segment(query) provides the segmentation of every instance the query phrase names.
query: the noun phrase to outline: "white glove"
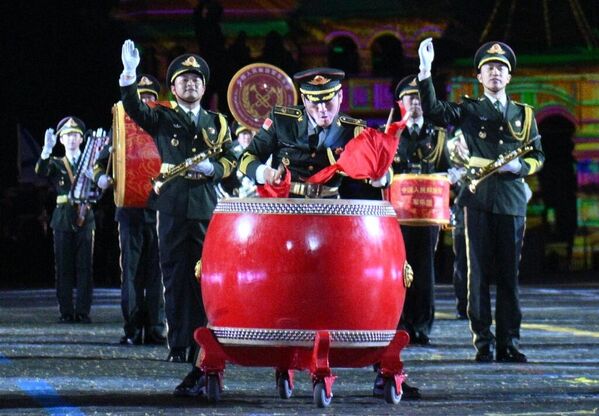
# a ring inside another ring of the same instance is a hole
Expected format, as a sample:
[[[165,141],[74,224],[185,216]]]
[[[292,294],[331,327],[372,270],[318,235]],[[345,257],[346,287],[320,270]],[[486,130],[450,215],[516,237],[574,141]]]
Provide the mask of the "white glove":
[[[520,160],[516,158],[498,169],[498,172],[509,172],[517,175],[520,173],[522,166]]]
[[[100,138],[104,137],[106,136],[106,132],[102,129],[104,128],[99,128],[92,132],[93,137]]]
[[[380,188],[384,187],[387,183],[387,175],[385,174],[380,178],[375,180],[371,180],[371,185],[376,188]]]
[[[211,176],[214,172],[214,167],[212,163],[207,159],[203,160],[203,161],[191,166],[190,170],[194,172],[197,172],[205,175],[206,176]]]
[[[524,186],[525,195],[527,203],[529,202],[532,197],[533,194],[531,189],[529,185],[525,181]]]
[[[128,77],[136,77],[136,69],[139,64],[140,60],[139,52],[132,40],[126,40],[123,44],[122,48],[122,52],[121,56],[124,69],[122,74]]]
[[[418,51],[420,62],[419,68],[420,70],[420,75],[426,75],[426,77],[430,76],[430,72],[432,68],[432,63],[434,59],[434,50],[433,45],[432,38],[425,38],[420,44]],[[419,77],[419,79],[425,79],[420,77]]]
[[[448,178],[450,182],[451,185],[453,185],[460,181],[465,174],[466,174],[466,170],[463,166],[459,168],[449,168],[447,172],[448,174]]]
[[[104,190],[110,187],[112,183],[112,178],[105,174],[102,174],[98,179],[97,183],[98,187]]]
[[[47,159],[51,154],[52,150],[56,143],[57,139],[56,134],[55,134],[53,129],[52,128],[48,128],[45,133],[44,144],[41,155],[42,160],[43,159]]]

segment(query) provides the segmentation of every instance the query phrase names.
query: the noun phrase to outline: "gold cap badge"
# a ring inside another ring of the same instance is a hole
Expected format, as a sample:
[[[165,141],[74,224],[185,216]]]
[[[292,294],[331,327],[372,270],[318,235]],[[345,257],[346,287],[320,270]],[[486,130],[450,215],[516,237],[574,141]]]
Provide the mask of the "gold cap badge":
[[[151,80],[145,76],[143,76],[140,80],[138,84],[138,86],[148,86],[153,84]]]
[[[196,57],[191,56],[181,63],[182,67],[183,66],[198,68],[201,67],[195,58]]]
[[[506,53],[504,49],[497,43],[494,43],[487,51],[487,53],[492,54],[498,54],[505,55]]]
[[[309,84],[314,85],[322,85],[326,84],[331,81],[331,79],[323,77],[322,75],[316,75],[310,82],[309,80]]]

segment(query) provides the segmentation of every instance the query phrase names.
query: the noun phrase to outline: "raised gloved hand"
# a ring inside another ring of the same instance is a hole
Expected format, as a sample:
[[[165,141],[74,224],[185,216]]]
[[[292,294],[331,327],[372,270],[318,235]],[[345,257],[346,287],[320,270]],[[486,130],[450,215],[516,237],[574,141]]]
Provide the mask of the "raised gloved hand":
[[[126,40],[123,44],[122,48],[122,52],[121,56],[124,69],[123,74],[128,77],[136,77],[136,69],[140,61],[140,57],[139,52],[132,40]]]
[[[517,158],[511,161],[498,169],[498,172],[509,172],[517,175],[520,173],[522,166],[520,160]]]
[[[420,44],[418,51],[420,62],[419,66],[420,74],[429,76],[432,68],[432,63],[434,59],[434,50],[433,45],[432,38],[425,38]]]
[[[57,136],[52,128],[48,128],[45,133],[44,143],[43,150],[44,152],[51,153],[52,150],[55,145],[57,140]]]
[[[112,185],[113,181],[111,177],[105,174],[102,174],[98,179],[97,183],[98,187],[104,190],[108,188]]]
[[[194,172],[200,173],[207,176],[211,176],[214,172],[214,167],[212,163],[207,159],[203,160],[203,161],[191,166],[190,170]]]
[[[462,178],[466,173],[466,169],[463,167],[455,168],[453,167],[448,169],[447,174],[448,172],[448,178],[450,182],[450,184],[454,185],[455,184],[462,179]]]

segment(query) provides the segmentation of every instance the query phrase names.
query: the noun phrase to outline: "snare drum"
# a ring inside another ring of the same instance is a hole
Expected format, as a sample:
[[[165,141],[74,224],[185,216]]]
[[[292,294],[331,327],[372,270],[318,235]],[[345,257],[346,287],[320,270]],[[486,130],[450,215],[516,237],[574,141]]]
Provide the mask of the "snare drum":
[[[450,182],[446,175],[438,174],[396,174],[393,178],[389,191],[389,198],[396,213],[399,223],[403,225],[423,226],[438,225],[448,225],[450,217],[449,199],[450,195]]]
[[[151,136],[135,123],[126,113],[121,102],[113,105],[113,173],[115,182],[114,191],[115,206],[120,207],[130,207],[145,208],[152,188],[151,179],[160,173],[161,160],[157,148]]]

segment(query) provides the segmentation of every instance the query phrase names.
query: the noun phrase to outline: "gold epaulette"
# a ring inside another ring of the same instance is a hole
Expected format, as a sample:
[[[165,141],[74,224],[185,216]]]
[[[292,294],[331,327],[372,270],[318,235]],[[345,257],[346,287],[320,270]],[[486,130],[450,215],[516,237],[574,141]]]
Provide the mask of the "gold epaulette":
[[[296,118],[300,118],[302,115],[302,111],[296,108],[283,106],[275,106],[273,110],[275,114],[278,114]]]
[[[353,125],[362,127],[366,127],[367,123],[363,120],[350,117],[346,116],[341,116],[340,115],[339,120],[341,123]]]
[[[471,97],[467,95],[466,95],[462,96],[463,101],[464,100],[471,101],[478,101],[478,99],[476,98]]]
[[[534,109],[534,107],[526,103],[516,102],[518,101],[512,101],[512,103],[525,107],[529,107],[533,109]]]

